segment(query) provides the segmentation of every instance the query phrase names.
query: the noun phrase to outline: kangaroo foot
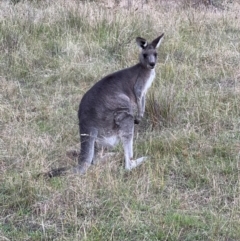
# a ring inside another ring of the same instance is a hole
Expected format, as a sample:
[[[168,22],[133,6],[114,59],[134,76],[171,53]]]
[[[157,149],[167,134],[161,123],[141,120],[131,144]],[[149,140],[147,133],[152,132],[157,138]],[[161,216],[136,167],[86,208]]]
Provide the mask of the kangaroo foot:
[[[73,168],[73,173],[82,175],[86,173],[87,170],[91,164],[86,162],[80,164],[78,164],[77,167]]]
[[[147,156],[144,157],[142,157],[135,160],[130,160],[130,164],[129,162],[130,165],[124,169],[131,170],[136,167],[138,166],[148,158]]]

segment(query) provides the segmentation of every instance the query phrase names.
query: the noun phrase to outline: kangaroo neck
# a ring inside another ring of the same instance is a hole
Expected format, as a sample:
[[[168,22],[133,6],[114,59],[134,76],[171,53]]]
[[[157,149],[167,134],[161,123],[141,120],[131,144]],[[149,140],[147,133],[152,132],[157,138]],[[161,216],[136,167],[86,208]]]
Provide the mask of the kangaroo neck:
[[[150,69],[145,66],[141,63],[141,62],[137,64],[138,68],[137,75],[135,81],[135,83],[139,82],[139,81],[143,83],[148,81],[147,80],[151,77],[149,76],[155,76],[155,68],[151,69]]]

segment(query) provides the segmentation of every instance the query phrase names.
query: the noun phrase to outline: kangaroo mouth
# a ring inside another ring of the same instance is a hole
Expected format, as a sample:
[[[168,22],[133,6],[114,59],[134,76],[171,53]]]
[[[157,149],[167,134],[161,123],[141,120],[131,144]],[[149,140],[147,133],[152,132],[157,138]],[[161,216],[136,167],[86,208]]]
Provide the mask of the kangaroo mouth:
[[[146,66],[150,69],[154,69],[155,68],[155,64],[154,66],[148,65]]]

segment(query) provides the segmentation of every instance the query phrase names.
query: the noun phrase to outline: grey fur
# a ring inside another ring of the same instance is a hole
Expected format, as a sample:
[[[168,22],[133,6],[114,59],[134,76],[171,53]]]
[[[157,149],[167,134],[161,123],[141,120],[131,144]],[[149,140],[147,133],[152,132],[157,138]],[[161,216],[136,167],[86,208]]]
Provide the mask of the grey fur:
[[[157,59],[157,55],[156,48],[159,46],[163,36],[163,33],[149,44],[145,39],[138,37],[136,41],[141,50],[138,64],[111,74],[105,77],[99,81],[86,92],[81,101],[78,112],[80,137],[81,143],[81,151],[79,156],[78,165],[73,171],[82,174],[86,172],[88,168],[93,162],[95,147],[96,143],[104,145],[114,146],[120,138],[123,145],[125,160],[125,169],[130,170],[144,161],[146,157],[143,157],[133,160],[133,145],[134,123],[139,123],[144,114],[145,108],[145,97],[147,90],[150,86],[155,76],[155,66]]]

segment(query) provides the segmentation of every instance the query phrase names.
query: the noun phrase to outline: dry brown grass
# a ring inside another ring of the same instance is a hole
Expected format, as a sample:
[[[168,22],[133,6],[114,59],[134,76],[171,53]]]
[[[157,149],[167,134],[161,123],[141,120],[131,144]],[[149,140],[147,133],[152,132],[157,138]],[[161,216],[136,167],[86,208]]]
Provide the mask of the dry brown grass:
[[[0,240],[225,240],[240,240],[240,187],[239,183],[240,165],[240,121],[239,36],[240,31],[239,4],[217,1],[225,8],[211,7],[192,8],[172,1],[151,1],[147,3],[132,1],[132,7],[102,5],[101,2],[59,1],[21,1],[15,5],[7,1],[0,2],[0,183]],[[123,152],[121,146],[116,148],[116,153],[111,160],[92,166],[86,176],[67,175],[54,179],[36,178],[37,174],[55,167],[75,165],[76,161],[67,156],[68,150],[78,150],[79,140],[77,118],[77,109],[82,96],[88,88],[104,75],[135,63],[138,57],[134,38],[139,35],[150,39],[165,31],[165,38],[160,50],[160,62],[156,70],[157,76],[148,96],[146,116],[142,124],[136,128],[134,152],[136,156],[149,155],[148,161],[130,173],[123,171]]]

